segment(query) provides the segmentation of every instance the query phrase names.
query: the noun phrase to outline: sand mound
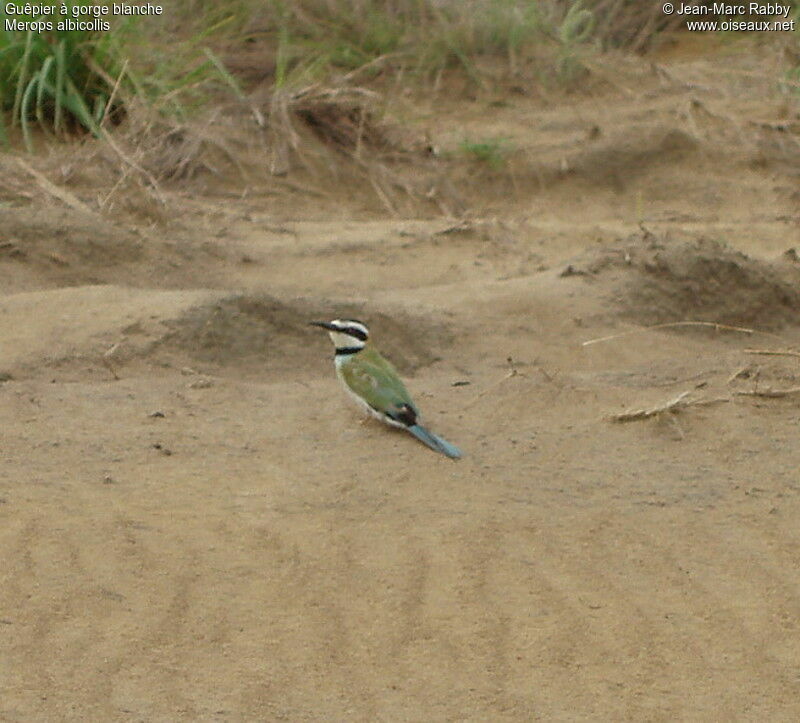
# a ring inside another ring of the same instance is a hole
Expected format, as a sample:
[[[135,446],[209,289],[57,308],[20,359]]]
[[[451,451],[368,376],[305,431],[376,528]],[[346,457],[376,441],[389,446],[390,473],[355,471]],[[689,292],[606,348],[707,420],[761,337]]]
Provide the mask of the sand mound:
[[[0,351],[0,371],[11,373],[16,377],[26,377],[41,368],[76,366],[85,369],[87,361],[97,367],[105,352],[115,343],[120,349],[114,360],[120,361],[143,354],[164,332],[163,319],[175,318],[185,310],[216,296],[218,292],[203,290],[154,291],[106,285],[99,285],[27,292],[5,296],[0,299],[0,336],[4,341]]]
[[[376,313],[364,305],[307,299],[285,302],[265,294],[235,294],[218,301],[197,306],[166,324],[170,330],[154,348],[154,354],[179,353],[199,362],[219,367],[221,373],[234,369],[261,369],[269,373],[317,372],[330,361],[331,345],[323,333],[309,326],[308,321],[340,317],[361,319],[368,323],[381,348],[403,372],[410,373],[437,360],[431,350],[448,343],[449,337],[442,325],[431,320],[402,312]]]
[[[698,144],[692,137],[681,129],[668,126],[646,127],[625,128],[624,133],[618,133],[605,140],[589,143],[569,160],[568,168],[576,177],[594,184],[611,187],[620,190],[637,177],[653,168],[679,162],[696,150]]]
[[[137,262],[142,259],[144,252],[141,238],[118,225],[95,216],[59,208],[39,207],[33,215],[29,209],[9,209],[3,212],[3,237],[0,249],[0,263],[8,264],[7,276],[12,280],[26,269],[58,285],[78,285],[98,282],[103,269]]]
[[[16,379],[34,375],[38,369],[60,370],[82,379],[85,373],[104,368],[110,360],[116,372],[125,377],[144,364],[149,367],[190,367],[220,375],[295,378],[319,375],[328,366],[332,349],[326,335],[308,325],[309,320],[342,317],[362,318],[370,324],[382,350],[407,374],[438,359],[432,351],[449,343],[451,338],[444,324],[400,311],[376,313],[365,305],[305,299],[285,303],[265,294],[222,294],[208,290],[155,291],[108,286],[86,286],[15,294],[4,297],[0,309],[0,332],[7,341],[0,355],[0,372],[9,373]],[[113,347],[113,355],[104,361],[104,354]],[[19,318],[34,320],[20,325]]]
[[[205,288],[218,286],[217,271],[225,254],[199,236],[182,237],[177,223],[170,230],[170,236],[165,238],[165,229],[137,228],[132,232],[129,226],[104,216],[39,204],[35,209],[9,209],[3,212],[3,227],[0,242],[0,269],[6,294],[46,288],[108,284],[168,288]]]
[[[381,348],[405,374],[436,361],[433,351],[449,343],[450,337],[441,323],[400,311],[376,313],[362,304],[347,304],[307,298],[285,303],[265,294],[227,294],[209,290],[158,291],[99,285],[20,293],[4,297],[0,306],[0,334],[7,342],[0,351],[0,371],[19,379],[36,375],[37,370],[59,370],[74,379],[105,370],[109,363],[120,376],[134,375],[151,366],[188,367],[217,375],[277,378],[302,378],[319,375],[329,365],[332,348],[326,335],[308,325],[309,320],[342,317],[362,318],[369,323]]]
[[[646,325],[688,320],[695,320],[734,325],[751,325],[765,330],[800,324],[800,267],[782,260],[773,262],[755,259],[733,249],[722,242],[706,238],[675,240],[645,232],[627,244],[594,251],[566,268],[564,274],[586,274],[588,278],[606,277],[614,279],[614,295],[624,317]]]

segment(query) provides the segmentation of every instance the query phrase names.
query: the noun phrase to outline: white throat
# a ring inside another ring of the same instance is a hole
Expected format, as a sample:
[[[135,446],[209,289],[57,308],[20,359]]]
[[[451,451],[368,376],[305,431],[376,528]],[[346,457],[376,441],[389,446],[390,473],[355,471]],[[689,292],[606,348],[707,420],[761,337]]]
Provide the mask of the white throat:
[[[362,349],[365,345],[365,341],[348,334],[336,331],[329,331],[329,335],[336,349]]]

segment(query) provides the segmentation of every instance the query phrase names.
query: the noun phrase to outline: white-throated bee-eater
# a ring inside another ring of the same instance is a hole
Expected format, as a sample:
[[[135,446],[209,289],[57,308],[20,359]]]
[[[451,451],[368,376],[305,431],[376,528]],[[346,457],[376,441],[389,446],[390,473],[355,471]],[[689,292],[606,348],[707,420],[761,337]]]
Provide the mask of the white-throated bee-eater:
[[[350,396],[371,415],[392,426],[404,429],[432,449],[453,459],[458,459],[463,455],[458,448],[431,432],[420,423],[419,412],[394,367],[369,342],[369,331],[365,323],[350,319],[336,319],[330,322],[309,322],[327,330],[335,346],[335,366],[337,376]]]

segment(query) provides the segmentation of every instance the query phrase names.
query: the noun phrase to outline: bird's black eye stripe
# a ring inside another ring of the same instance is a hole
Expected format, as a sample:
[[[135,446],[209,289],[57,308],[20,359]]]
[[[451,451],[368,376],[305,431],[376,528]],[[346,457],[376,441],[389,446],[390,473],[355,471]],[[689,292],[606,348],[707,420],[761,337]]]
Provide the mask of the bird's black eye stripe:
[[[367,341],[367,334],[363,330],[353,327],[349,327],[341,330],[341,332],[351,336],[362,341]]]

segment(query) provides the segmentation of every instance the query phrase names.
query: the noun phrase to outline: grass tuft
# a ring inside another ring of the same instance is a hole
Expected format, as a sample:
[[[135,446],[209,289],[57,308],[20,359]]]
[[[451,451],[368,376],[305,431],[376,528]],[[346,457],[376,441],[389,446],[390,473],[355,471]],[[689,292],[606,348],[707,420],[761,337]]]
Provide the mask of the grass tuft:
[[[78,126],[97,135],[103,122],[117,110],[111,101],[114,90],[122,81],[124,65],[118,43],[119,35],[132,30],[136,19],[128,18],[115,33],[67,29],[63,29],[63,20],[74,18],[73,9],[87,4],[69,1],[64,4],[67,15],[8,15],[4,4],[0,17],[0,111],[4,112],[11,126],[21,127],[26,147],[33,149],[31,125],[35,123],[44,131],[63,137]],[[11,18],[25,22],[51,22],[53,30],[8,30],[5,20]]]
[[[5,3],[0,10],[0,142],[8,143],[8,128],[20,128],[26,149],[33,150],[34,125],[47,136],[63,138],[81,130],[100,137],[107,125],[121,122],[131,105],[146,106],[166,116],[185,122],[206,99],[209,87],[222,87],[241,98],[242,93],[234,79],[205,44],[232,20],[230,16],[207,15],[205,26],[180,42],[153,43],[142,17],[110,18],[111,30],[68,29],[63,23],[68,20],[92,18],[84,9],[94,5],[90,2],[67,1],[57,10],[66,9],[66,15],[8,14]],[[42,31],[7,29],[6,19],[37,23],[50,22],[53,28]],[[20,12],[26,7],[17,2]]]
[[[509,156],[513,151],[513,146],[504,138],[492,138],[479,141],[475,141],[466,139],[459,144],[459,149],[463,155],[473,160],[487,165],[493,170],[497,171],[502,169],[505,165]]]
[[[258,35],[271,37],[277,49],[275,85],[280,89],[288,83],[297,87],[316,82],[327,82],[338,73],[349,73],[368,66],[375,75],[389,68],[398,74],[409,73],[422,79],[438,77],[445,69],[459,68],[478,87],[487,83],[478,69],[481,58],[502,59],[513,75],[530,59],[540,62],[549,55],[552,69],[559,71],[557,66],[572,67],[577,57],[577,46],[589,42],[594,27],[592,13],[576,0],[467,0],[457,2],[448,0],[325,0],[268,0],[259,4]],[[381,59],[391,59],[391,63],[375,63]]]

